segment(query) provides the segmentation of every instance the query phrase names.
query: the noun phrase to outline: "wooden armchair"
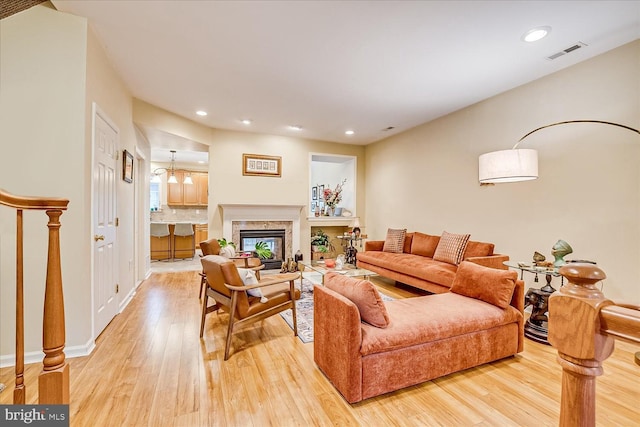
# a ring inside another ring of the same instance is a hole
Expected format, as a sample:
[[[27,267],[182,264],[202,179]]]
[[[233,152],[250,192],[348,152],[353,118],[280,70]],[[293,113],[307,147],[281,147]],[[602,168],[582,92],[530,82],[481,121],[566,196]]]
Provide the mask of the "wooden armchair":
[[[243,325],[258,321],[291,308],[293,312],[293,324],[294,336],[297,336],[296,307],[295,302],[300,296],[300,292],[294,286],[294,280],[299,278],[299,273],[274,274],[262,279],[255,285],[245,286],[238,272],[236,264],[230,260],[218,255],[206,255],[201,260],[206,280],[207,286],[203,303],[200,333],[202,339],[205,321],[207,314],[222,308],[229,312],[229,321],[226,340],[224,360],[228,359],[232,336],[233,332]],[[267,299],[267,303],[260,302],[260,298],[249,296],[246,290],[260,288],[263,294]],[[215,302],[213,306],[208,306],[208,298],[213,298]]]
[[[252,270],[256,273],[256,277],[260,280],[260,270],[264,269],[264,265],[259,258],[253,257],[248,257],[246,258],[232,259],[238,268],[247,268]],[[199,243],[202,251],[202,256],[213,255],[219,255],[221,247],[216,238],[213,238]],[[201,281],[199,294],[199,298],[202,298],[203,292],[205,287],[206,279],[204,271],[200,273],[201,277]]]

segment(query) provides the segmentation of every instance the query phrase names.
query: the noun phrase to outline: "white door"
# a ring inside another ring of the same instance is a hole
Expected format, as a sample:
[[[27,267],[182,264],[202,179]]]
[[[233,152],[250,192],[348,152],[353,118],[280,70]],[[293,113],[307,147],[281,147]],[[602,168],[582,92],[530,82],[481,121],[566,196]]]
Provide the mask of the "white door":
[[[118,312],[118,304],[116,292],[117,280],[116,225],[116,185],[118,166],[118,130],[99,108],[94,103],[93,151],[94,155],[93,162],[93,263],[94,267],[93,278],[93,299],[94,337],[98,336]]]

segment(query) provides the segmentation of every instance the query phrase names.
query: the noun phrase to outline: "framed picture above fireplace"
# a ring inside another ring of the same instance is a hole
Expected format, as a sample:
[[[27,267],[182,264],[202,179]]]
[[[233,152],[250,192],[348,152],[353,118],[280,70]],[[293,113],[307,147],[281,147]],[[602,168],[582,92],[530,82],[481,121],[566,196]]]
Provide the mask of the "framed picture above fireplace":
[[[243,154],[243,176],[258,176],[281,177],[281,156],[270,156],[255,154]]]

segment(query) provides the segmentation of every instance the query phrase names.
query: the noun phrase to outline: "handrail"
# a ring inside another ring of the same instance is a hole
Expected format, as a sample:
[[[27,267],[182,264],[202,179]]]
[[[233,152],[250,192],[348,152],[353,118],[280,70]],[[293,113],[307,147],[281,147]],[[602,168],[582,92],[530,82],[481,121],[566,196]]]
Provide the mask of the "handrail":
[[[16,196],[0,188],[0,205],[4,205],[12,208],[28,210],[40,210],[55,209],[66,210],[69,201],[65,199],[59,198],[32,197],[28,196]]]
[[[607,277],[596,265],[584,263],[573,263],[562,266],[558,272],[570,282],[549,297],[549,329],[548,340],[558,351],[558,362],[563,368],[560,420],[559,426],[577,426],[588,427],[595,426],[595,378],[603,373],[602,362],[612,354],[614,347],[614,337],[640,343],[640,312],[636,306],[615,303],[605,298],[603,293],[594,285]]]
[[[24,277],[23,230],[23,210],[44,210],[49,219],[47,226],[49,230],[48,237],[48,252],[43,317],[43,351],[45,355],[43,362],[43,370],[39,376],[39,404],[69,404],[69,372],[64,353],[65,335],[64,305],[60,258],[59,219],[69,202],[65,199],[57,198],[17,196],[0,189],[0,205],[16,209],[16,356],[15,371],[16,375],[13,399],[13,404],[25,404],[26,396],[26,388],[24,382],[24,304],[23,281]]]

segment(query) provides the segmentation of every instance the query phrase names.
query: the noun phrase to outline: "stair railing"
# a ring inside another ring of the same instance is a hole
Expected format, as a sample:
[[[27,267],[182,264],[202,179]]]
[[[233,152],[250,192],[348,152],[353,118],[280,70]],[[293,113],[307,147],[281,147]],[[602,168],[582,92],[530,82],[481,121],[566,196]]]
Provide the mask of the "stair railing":
[[[15,386],[13,398],[13,404],[25,404],[26,390],[24,382],[24,304],[23,281],[24,277],[23,230],[23,210],[44,210],[49,219],[48,224],[48,253],[43,318],[43,369],[39,376],[39,387],[38,400],[40,404],[69,404],[69,371],[64,352],[65,340],[65,319],[60,256],[59,219],[69,202],[67,199],[53,198],[16,196],[0,189],[0,204],[15,209],[17,214],[16,224],[17,228],[16,241],[16,339]]]
[[[616,304],[605,298],[603,293],[596,287],[596,283],[606,278],[605,273],[595,265],[584,263],[571,263],[560,268],[559,273],[569,281],[549,298],[549,326],[548,341],[559,351],[557,360],[563,370],[561,404],[559,426],[564,427],[595,427],[596,399],[596,377],[603,374],[602,362],[610,356],[614,349],[614,338],[640,343],[640,312],[637,307],[624,304]]]

